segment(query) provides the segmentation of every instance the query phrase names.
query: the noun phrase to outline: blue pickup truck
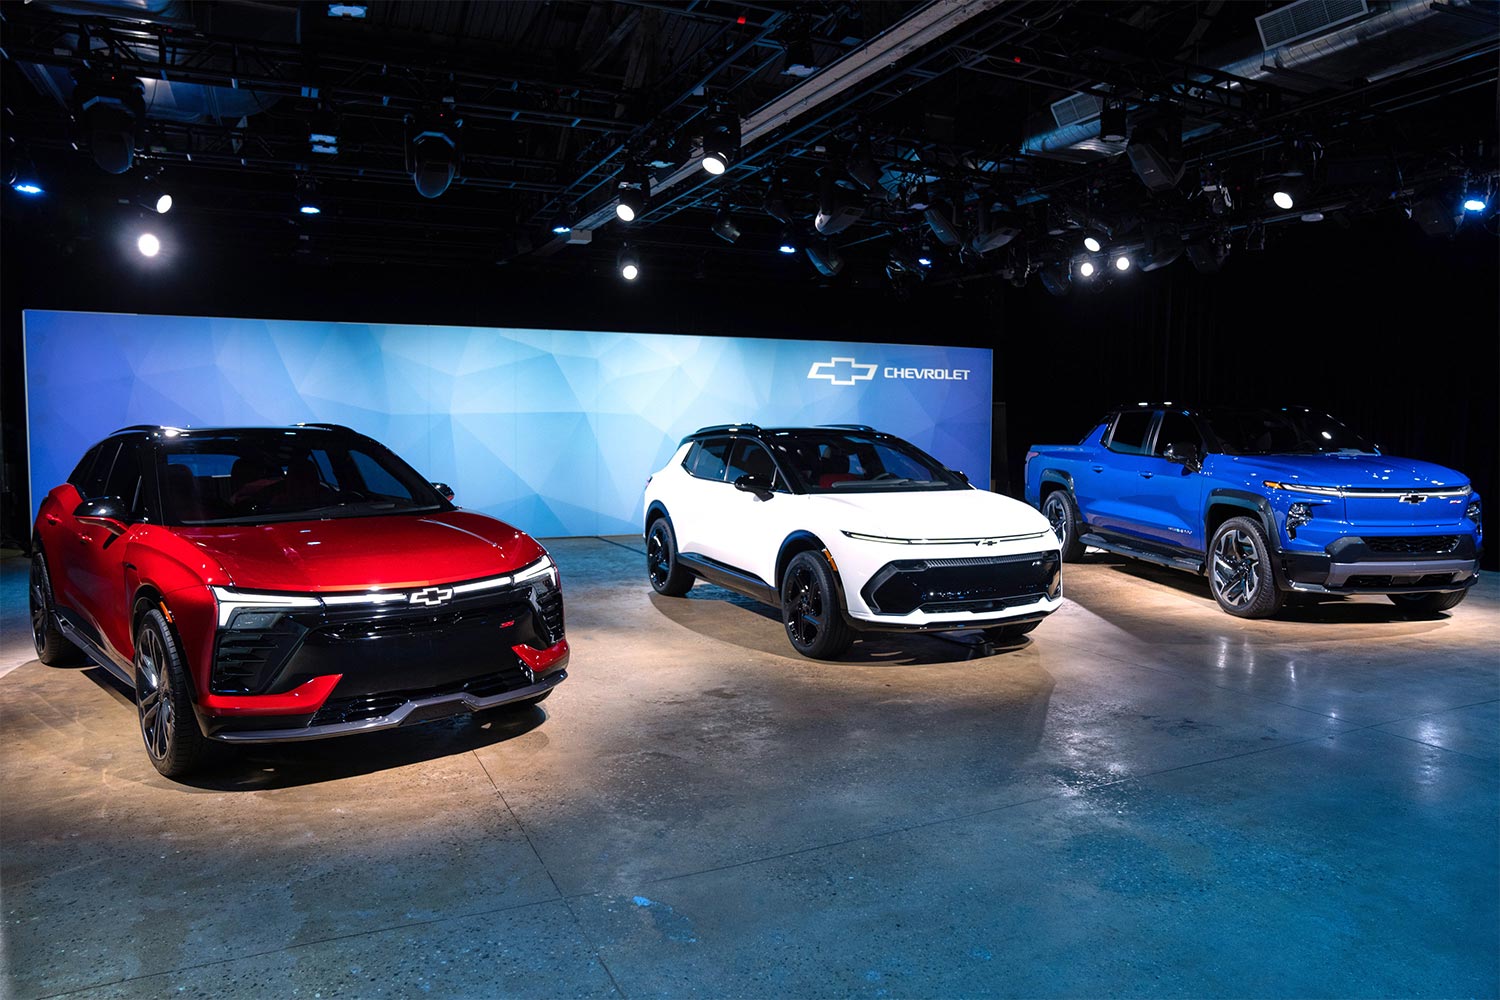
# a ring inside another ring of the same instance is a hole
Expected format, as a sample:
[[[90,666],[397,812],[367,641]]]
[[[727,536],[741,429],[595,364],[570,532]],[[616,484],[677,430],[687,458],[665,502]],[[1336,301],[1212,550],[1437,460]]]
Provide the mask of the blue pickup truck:
[[[1326,595],[1383,594],[1408,612],[1430,614],[1455,607],[1477,579],[1482,536],[1480,499],[1463,474],[1429,463],[1389,456],[1336,419],[1307,409],[1187,408],[1167,403],[1124,407],[1103,418],[1078,445],[1035,445],[1025,457],[1025,499],[1047,516],[1060,539],[1064,561],[1078,561],[1087,546],[1208,576],[1212,594],[1225,613],[1254,619],[1275,614],[1289,592]]]

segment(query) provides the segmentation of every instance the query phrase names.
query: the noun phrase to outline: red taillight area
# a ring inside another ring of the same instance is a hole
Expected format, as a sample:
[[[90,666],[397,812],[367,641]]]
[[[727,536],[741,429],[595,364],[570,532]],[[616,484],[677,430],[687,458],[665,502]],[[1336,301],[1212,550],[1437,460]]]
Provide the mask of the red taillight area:
[[[211,714],[230,716],[299,715],[315,713],[319,710],[342,678],[342,674],[314,677],[288,692],[266,695],[225,695],[205,694],[199,702]]]
[[[566,640],[562,640],[552,646],[540,650],[524,645],[516,645],[511,648],[533,673],[540,673],[555,669],[565,664],[569,656],[569,647]]]

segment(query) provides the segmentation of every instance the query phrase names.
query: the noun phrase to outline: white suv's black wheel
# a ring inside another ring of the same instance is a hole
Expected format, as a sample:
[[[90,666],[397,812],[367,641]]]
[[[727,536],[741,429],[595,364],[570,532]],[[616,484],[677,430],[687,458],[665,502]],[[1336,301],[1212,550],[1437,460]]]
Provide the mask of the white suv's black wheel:
[[[1081,519],[1076,503],[1065,489],[1057,489],[1048,495],[1042,506],[1042,512],[1047,518],[1060,543],[1062,559],[1066,562],[1078,562],[1082,557],[1086,547],[1079,539]]]
[[[679,597],[687,593],[693,584],[695,577],[677,562],[677,551],[675,535],[667,518],[663,516],[653,522],[647,537],[646,561],[649,579],[654,589],[665,596]]]
[[[1389,594],[1389,599],[1400,609],[1407,614],[1422,615],[1430,615],[1451,609],[1464,600],[1468,590],[1445,593]]]
[[[852,642],[853,636],[841,613],[832,571],[821,553],[805,550],[793,557],[784,574],[781,586],[782,617],[789,640],[798,653],[817,659],[835,659],[844,653]]]
[[[160,610],[151,610],[144,617],[136,633],[135,682],[140,728],[149,758],[158,771],[167,777],[178,778],[189,774],[201,765],[208,752],[208,742],[201,733],[194,715],[187,674],[173,636]]]
[[[38,659],[48,666],[68,666],[80,664],[86,661],[84,653],[64,636],[57,627],[55,607],[45,560],[41,552],[37,550],[31,560],[28,604],[33,637]]]
[[[1215,532],[1209,547],[1208,573],[1211,591],[1222,610],[1234,616],[1246,618],[1262,618],[1272,616],[1282,606],[1283,596],[1276,585],[1270,551],[1260,524],[1251,518],[1235,517],[1224,522]]]

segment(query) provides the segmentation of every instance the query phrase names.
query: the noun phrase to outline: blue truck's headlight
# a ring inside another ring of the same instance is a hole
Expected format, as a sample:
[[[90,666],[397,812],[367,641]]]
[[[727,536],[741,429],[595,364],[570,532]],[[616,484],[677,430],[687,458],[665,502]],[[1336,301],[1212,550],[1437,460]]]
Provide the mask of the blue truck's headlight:
[[[1481,504],[1478,500],[1469,504],[1466,509],[1466,516],[1476,523],[1480,523],[1482,513]]]
[[[1310,522],[1313,516],[1311,504],[1303,503],[1293,503],[1288,510],[1286,522],[1288,529],[1295,529]]]

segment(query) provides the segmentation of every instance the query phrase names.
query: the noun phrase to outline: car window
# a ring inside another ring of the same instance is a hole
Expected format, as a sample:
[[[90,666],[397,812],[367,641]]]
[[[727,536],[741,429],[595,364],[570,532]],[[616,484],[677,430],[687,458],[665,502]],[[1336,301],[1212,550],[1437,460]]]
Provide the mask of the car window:
[[[363,438],[319,432],[256,430],[181,436],[165,444],[161,483],[163,513],[168,523],[262,523],[306,517],[350,517],[438,509],[445,503],[415,471],[383,448]]]
[[[1163,457],[1169,445],[1176,444],[1189,444],[1197,448],[1201,454],[1203,450],[1201,437],[1192,419],[1181,412],[1171,411],[1163,413],[1161,422],[1158,429],[1153,454]]]
[[[900,439],[861,431],[810,429],[779,433],[772,441],[781,459],[781,468],[794,478],[803,492],[874,492],[967,489],[966,483],[936,460]]]
[[[704,441],[695,449],[696,455],[688,469],[693,476],[704,479],[723,481],[727,464],[727,457],[731,442],[730,438],[718,438]]]
[[[775,484],[776,472],[774,461],[766,448],[757,442],[741,438],[735,444],[725,479],[733,484],[740,476],[749,475],[757,477],[767,484]]]
[[[135,519],[145,515],[146,492],[144,488],[143,467],[143,453],[145,446],[139,442],[126,442],[120,448],[106,482],[103,495],[120,499],[123,503],[127,512]]]
[[[105,491],[108,478],[121,442],[112,440],[103,443],[94,449],[92,461],[85,460],[75,472],[76,479],[70,479],[82,498],[87,500],[100,498],[108,495]]]
[[[1112,451],[1123,454],[1146,454],[1145,442],[1154,414],[1151,410],[1133,410],[1120,413],[1116,421],[1108,447]]]

